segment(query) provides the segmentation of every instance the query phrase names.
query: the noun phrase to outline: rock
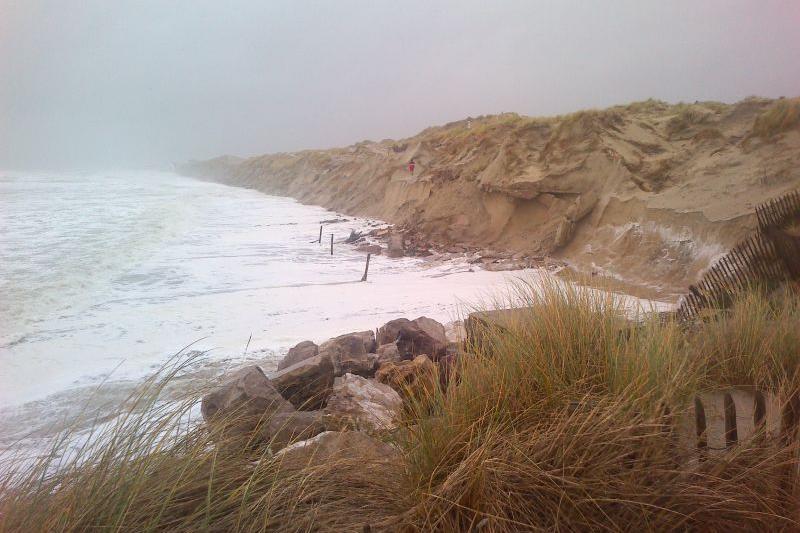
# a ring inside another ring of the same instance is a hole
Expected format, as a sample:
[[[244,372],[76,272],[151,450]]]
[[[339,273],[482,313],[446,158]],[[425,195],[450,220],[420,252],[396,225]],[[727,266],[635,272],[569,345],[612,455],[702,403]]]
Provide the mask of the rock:
[[[373,352],[376,346],[375,334],[372,330],[368,331],[355,332],[342,335],[333,338],[320,345],[320,352],[324,351],[334,345],[338,345],[350,353],[357,353],[364,352],[368,353]]]
[[[231,380],[225,383],[215,391],[203,397],[201,404],[201,412],[206,422],[227,424],[228,435],[242,435],[252,440],[254,431],[258,430],[260,440],[269,441],[273,449],[279,449],[294,439],[311,437],[324,430],[339,427],[338,423],[321,411],[297,411],[280,393],[259,367],[254,365],[245,368],[236,373]]]
[[[388,238],[387,249],[386,255],[391,258],[403,257],[405,253],[404,236],[400,233],[391,233]]]
[[[334,378],[334,367],[330,358],[326,354],[321,354],[301,361],[293,365],[278,371],[270,375],[270,380],[277,390],[293,405],[298,409],[313,410],[323,407],[332,387]]]
[[[392,320],[379,329],[377,342],[381,345],[395,342],[397,346],[402,359],[409,359],[416,355],[423,354],[430,355],[432,359],[436,360],[440,357],[445,355],[448,342],[443,325],[432,319],[425,317],[420,317],[412,321],[405,319]]]
[[[425,355],[420,355],[409,361],[403,361],[396,363],[386,363],[380,366],[375,376],[377,381],[390,386],[404,398],[425,398],[435,390],[438,380],[436,365]]]
[[[398,393],[389,386],[381,383],[348,373],[337,379],[326,406],[325,412],[343,419],[347,420],[358,429],[375,430],[391,429],[395,427],[395,420],[402,406],[402,400]]]
[[[395,343],[401,330],[405,328],[411,327],[411,320],[404,318],[397,319],[394,319],[387,323],[378,330],[376,341],[380,346],[391,343]]]
[[[382,364],[388,362],[398,362],[402,359],[396,344],[393,342],[379,346],[376,351],[377,359],[377,364],[378,368]]]
[[[391,465],[400,465],[400,452],[390,445],[359,431],[326,431],[306,440],[298,442],[284,448],[275,455],[275,459],[280,461],[283,467],[296,468],[302,468],[312,465],[334,465],[342,463],[349,463],[347,467],[353,467],[352,463],[357,463],[360,468],[373,467],[378,464]]]
[[[271,450],[276,451],[281,449],[291,442],[300,439],[307,439],[324,431],[341,428],[341,424],[322,411],[296,411],[290,412],[280,412],[269,418],[262,428],[261,433],[263,440],[269,442]]]
[[[329,357],[334,367],[334,375],[338,377],[348,373],[356,374],[366,377],[372,377],[377,367],[377,355],[373,353],[376,345],[374,332],[370,331],[362,331],[339,336],[327,341],[320,346],[320,353]]]
[[[244,368],[233,375],[231,379],[212,392],[203,397],[201,403],[201,412],[204,419],[209,422],[213,421],[231,424],[230,428],[236,433],[245,433],[253,431],[259,424],[269,418],[292,414],[296,410],[281,394],[258,366],[252,365]]]
[[[318,355],[319,351],[319,347],[311,341],[302,341],[289,350],[286,356],[278,364],[277,369],[282,370],[301,361]]]
[[[374,255],[380,255],[383,249],[380,245],[370,245],[366,244],[356,247],[356,251],[364,253],[370,253]]]
[[[417,325],[427,334],[438,342],[445,344],[447,343],[446,330],[445,326],[437,321],[427,317],[421,316],[414,320],[413,323]]]

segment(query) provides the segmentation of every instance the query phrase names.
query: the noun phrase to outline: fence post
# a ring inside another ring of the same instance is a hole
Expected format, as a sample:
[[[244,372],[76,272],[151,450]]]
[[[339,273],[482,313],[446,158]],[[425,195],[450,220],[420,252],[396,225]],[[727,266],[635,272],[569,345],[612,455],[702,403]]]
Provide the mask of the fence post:
[[[365,270],[361,280],[363,282],[367,280],[368,272],[370,262],[371,252],[367,254]]]
[[[318,243],[322,244],[321,243],[322,236],[323,230],[323,226],[321,225],[320,227]]]
[[[330,236],[330,254],[332,257],[333,253],[333,245],[334,235],[333,232]]]

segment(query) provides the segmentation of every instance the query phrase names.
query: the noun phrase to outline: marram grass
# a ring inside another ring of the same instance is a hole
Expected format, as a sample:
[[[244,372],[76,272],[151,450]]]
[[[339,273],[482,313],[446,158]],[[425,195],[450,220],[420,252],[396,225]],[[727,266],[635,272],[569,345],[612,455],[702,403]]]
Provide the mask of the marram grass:
[[[600,292],[553,285],[540,290],[520,283],[512,298],[531,307],[505,328],[483,330],[480,344],[466,345],[448,388],[414,400],[399,431],[379,436],[399,446],[402,459],[395,464],[369,464],[346,457],[319,464],[285,464],[263,444],[215,433],[213,428],[185,423],[195,398],[165,404],[156,400],[177,369],[169,367],[128,403],[118,422],[65,458],[66,434],[47,455],[32,463],[5,459],[0,487],[0,531],[365,531],[586,531],[683,531],[796,530],[798,526],[797,443],[752,439],[689,467],[680,455],[673,422],[697,392],[721,386],[757,386],[765,390],[797,391],[798,379],[798,296],[790,290],[772,299],[754,292],[698,327],[688,329],[643,314],[631,323],[619,299]]]

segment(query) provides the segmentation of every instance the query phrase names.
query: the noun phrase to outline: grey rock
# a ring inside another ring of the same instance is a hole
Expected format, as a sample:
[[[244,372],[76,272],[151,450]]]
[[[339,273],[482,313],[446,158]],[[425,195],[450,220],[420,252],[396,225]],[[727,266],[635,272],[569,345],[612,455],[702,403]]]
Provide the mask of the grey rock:
[[[286,356],[278,364],[277,369],[282,370],[301,361],[318,355],[319,351],[319,347],[311,341],[302,341],[289,350]]]
[[[204,396],[201,402],[201,411],[203,418],[207,421],[215,420],[230,423],[237,432],[245,432],[252,431],[259,423],[272,416],[293,412],[294,408],[283,397],[257,365],[244,367],[214,391]]]
[[[395,342],[390,343],[379,346],[376,351],[377,359],[377,365],[379,368],[381,364],[388,362],[399,362],[402,358]]]
[[[313,410],[323,407],[331,390],[334,378],[334,367],[330,358],[325,354],[321,354],[301,361],[291,366],[278,371],[270,375],[270,380],[275,387],[294,407],[304,410]]]
[[[377,464],[392,465],[399,464],[400,452],[390,445],[359,431],[325,431],[308,440],[297,442],[284,448],[274,458],[281,461],[282,466],[289,468],[302,468],[312,465],[320,465],[340,463],[357,463],[362,468],[373,466]]]
[[[375,430],[391,429],[395,427],[395,422],[402,406],[402,400],[398,393],[389,386],[376,381],[351,374],[346,374],[341,378],[337,378],[332,392],[328,400],[325,412],[347,421],[358,429]]]
[[[320,346],[320,354],[329,357],[333,364],[335,377],[338,377],[348,373],[369,377],[373,376],[377,366],[377,355],[373,354],[376,345],[374,333],[370,331],[362,331],[339,336],[327,341]]]
[[[392,320],[379,329],[377,341],[380,345],[396,343],[401,359],[410,359],[417,355],[425,354],[436,360],[440,357],[445,355],[448,343],[444,326],[432,319],[425,317],[420,317],[412,321],[405,319]]]

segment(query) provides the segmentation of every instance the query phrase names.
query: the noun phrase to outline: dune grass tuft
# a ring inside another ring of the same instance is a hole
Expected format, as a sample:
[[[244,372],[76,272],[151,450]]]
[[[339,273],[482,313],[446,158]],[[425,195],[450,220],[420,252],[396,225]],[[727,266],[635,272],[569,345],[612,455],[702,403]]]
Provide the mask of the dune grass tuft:
[[[399,431],[379,435],[399,448],[401,460],[394,464],[370,464],[352,457],[330,458],[323,463],[291,464],[271,453],[267,445],[215,433],[213,428],[185,423],[195,406],[193,398],[167,405],[156,400],[175,372],[167,370],[140,395],[137,409],[128,408],[109,430],[57,465],[67,434],[46,457],[24,467],[7,462],[0,483],[0,531],[162,530],[197,531],[363,531],[366,524],[374,531],[680,530],[777,530],[797,528],[797,443],[756,438],[692,463],[680,441],[676,423],[699,392],[725,386],[757,386],[765,390],[797,391],[798,295],[789,291],[779,298],[749,293],[730,310],[688,329],[650,313],[632,312],[619,297],[603,292],[556,285],[542,287],[520,283],[509,300],[528,306],[502,326],[482,326],[465,346],[446,389],[434,387],[428,397],[412,400]]]
[[[790,99],[780,99],[775,102],[755,119],[752,131],[752,135],[764,139],[769,139],[781,133],[796,127],[800,126],[800,98],[794,98]]]

